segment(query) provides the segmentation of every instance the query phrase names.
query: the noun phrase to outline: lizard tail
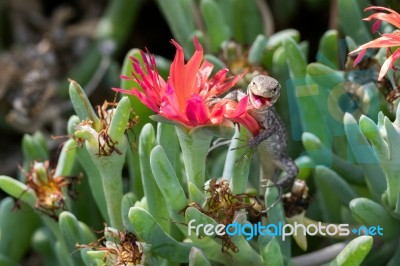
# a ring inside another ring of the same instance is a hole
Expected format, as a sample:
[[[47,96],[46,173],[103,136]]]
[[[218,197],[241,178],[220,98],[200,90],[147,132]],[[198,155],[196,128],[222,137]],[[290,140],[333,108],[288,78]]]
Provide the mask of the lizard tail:
[[[294,161],[288,156],[287,155],[280,157],[280,162],[286,167],[282,170],[286,172],[286,175],[282,178],[276,182],[276,185],[282,188],[282,189],[291,188],[298,174],[298,168]]]

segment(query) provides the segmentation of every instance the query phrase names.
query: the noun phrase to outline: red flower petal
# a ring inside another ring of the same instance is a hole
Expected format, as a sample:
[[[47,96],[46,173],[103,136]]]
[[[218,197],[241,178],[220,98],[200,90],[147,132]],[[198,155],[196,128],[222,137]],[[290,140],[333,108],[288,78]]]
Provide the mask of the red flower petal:
[[[230,112],[228,117],[231,118],[240,116],[247,111],[246,110],[248,103],[249,96],[245,96],[238,102],[240,103],[234,103],[234,106],[231,106],[230,109],[234,110]],[[227,106],[232,105],[232,103],[231,103]]]
[[[225,101],[220,101],[220,102],[216,104],[213,108],[211,112],[210,119],[211,123],[214,124],[218,124],[222,123],[225,118],[224,116],[225,112],[225,108],[226,109],[224,104],[223,102]]]
[[[372,27],[372,32],[375,33],[379,28],[382,22],[383,21],[379,20],[375,22],[374,23]]]
[[[374,19],[385,21],[386,21],[391,24],[398,28],[400,28],[400,14],[393,10],[389,8],[382,7],[376,6],[371,6],[364,9],[364,11],[372,10],[385,11],[390,12],[388,13],[384,13],[378,12],[380,13],[375,13],[364,19],[364,20],[369,21],[373,20]]]
[[[361,51],[354,61],[353,66],[354,67],[361,61],[364,56],[366,52],[366,49],[365,49]]]
[[[194,40],[195,52],[186,64],[185,63],[183,48],[175,41],[171,39],[171,43],[176,47],[176,53],[170,68],[169,78],[166,83],[157,72],[155,57],[147,53],[141,51],[141,55],[143,64],[136,58],[131,58],[134,71],[128,76],[121,76],[121,78],[133,81],[139,85],[142,89],[132,88],[131,90],[115,89],[114,90],[133,95],[150,108],[164,117],[182,124],[188,127],[192,127],[209,124],[219,124],[224,122],[228,118],[233,120],[238,116],[245,116],[245,102],[241,101],[239,104],[232,102],[239,107],[230,109],[225,107],[226,100],[222,100],[210,108],[207,104],[210,98],[218,96],[231,88],[236,84],[243,74],[237,77],[226,77],[227,69],[218,72],[213,78],[209,78],[214,67],[210,62],[203,60],[203,48],[195,37]]]
[[[159,109],[158,107],[152,100],[148,98],[146,94],[143,93],[136,89],[128,90],[126,90],[118,88],[111,88],[115,91],[127,94],[129,94],[133,95],[138,98],[141,102],[147,106],[155,112],[159,113]]]
[[[195,37],[194,40],[196,51],[186,65],[184,63],[184,54],[183,49],[175,40],[171,40],[172,44],[176,47],[177,51],[174,59],[171,65],[170,71],[170,75],[171,83],[176,89],[177,96],[179,103],[182,107],[186,105],[186,100],[189,99],[192,93],[196,93],[195,89],[197,72],[198,72],[203,58],[203,50],[201,46]]]
[[[389,68],[395,68],[394,63],[400,56],[400,50],[398,49],[390,56],[386,59],[380,70],[378,78],[379,81],[382,80],[382,79],[387,72]]]
[[[207,123],[209,119],[209,111],[202,99],[203,98],[198,95],[194,95],[188,100],[186,108],[186,115],[191,124],[196,125],[203,125]]]

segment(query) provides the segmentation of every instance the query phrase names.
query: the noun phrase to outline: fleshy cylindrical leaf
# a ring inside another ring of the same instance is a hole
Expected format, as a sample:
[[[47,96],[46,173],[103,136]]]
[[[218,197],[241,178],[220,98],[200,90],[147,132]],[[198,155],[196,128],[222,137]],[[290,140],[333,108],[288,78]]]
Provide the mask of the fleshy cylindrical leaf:
[[[156,145],[155,140],[155,134],[153,126],[150,124],[146,124],[143,128],[139,137],[139,151],[140,167],[144,192],[146,199],[148,207],[149,212],[163,228],[165,230],[168,232],[170,224],[163,218],[168,217],[168,210],[166,206],[164,197],[161,193],[154,176],[152,171],[152,167],[150,161],[151,152]]]
[[[249,51],[248,60],[250,64],[259,64],[266,50],[267,39],[264,35],[260,34],[259,34],[254,41]]]
[[[158,145],[159,146],[154,147],[150,155],[150,163],[153,174],[156,182],[161,191],[167,206],[171,207],[171,211],[172,210],[178,213],[184,209],[188,205],[187,200],[185,194],[173,169],[162,147]]]
[[[278,240],[274,237],[272,237],[270,241],[266,245],[262,247],[261,253],[263,258],[264,264],[262,265],[269,266],[277,266],[284,265],[283,257],[282,256],[280,246]]]
[[[398,221],[391,216],[384,207],[377,203],[367,198],[356,198],[350,202],[349,206],[352,213],[354,217],[367,226],[380,226],[383,231],[383,238],[388,239],[392,239],[399,233]]]
[[[69,93],[72,104],[76,113],[82,122],[84,120],[89,120],[93,123],[92,125],[95,130],[98,131],[101,129],[101,124],[100,120],[97,116],[85,93],[81,87],[76,81],[70,79]]]
[[[187,263],[189,259],[189,254],[193,244],[186,243],[182,243],[175,240],[165,233],[165,232],[152,216],[145,210],[141,208],[137,207],[132,207],[129,212],[129,218],[132,225],[135,230],[135,234],[146,243],[151,245],[151,252],[157,255],[172,261],[177,262],[183,263]]]
[[[369,189],[376,198],[380,198],[382,194],[386,188],[386,182],[384,173],[379,165],[378,160],[375,154],[368,141],[362,133],[356,121],[352,115],[347,112],[344,117],[344,127],[347,138],[351,151],[354,155],[356,162],[359,163],[362,168]]]
[[[201,249],[195,248],[197,247],[192,247],[192,248],[189,255],[189,266],[211,266],[211,264],[209,260],[208,260],[206,256]]]
[[[130,110],[131,106],[128,97],[124,96],[119,102],[116,109],[113,112],[112,120],[108,129],[108,134],[111,139],[115,142],[119,142],[125,132],[129,118],[130,114]]]
[[[373,238],[370,236],[361,236],[355,239],[354,239],[348,243],[344,249],[340,252],[333,262],[329,264],[330,266],[349,265],[360,265],[368,254],[372,246],[373,242]]]
[[[230,32],[229,27],[225,23],[223,15],[223,12],[216,3],[212,0],[202,0],[200,3],[200,9],[203,16],[204,21],[207,28],[207,35],[209,39],[211,50],[213,52],[217,52],[221,47],[222,42],[228,40],[230,37]]]

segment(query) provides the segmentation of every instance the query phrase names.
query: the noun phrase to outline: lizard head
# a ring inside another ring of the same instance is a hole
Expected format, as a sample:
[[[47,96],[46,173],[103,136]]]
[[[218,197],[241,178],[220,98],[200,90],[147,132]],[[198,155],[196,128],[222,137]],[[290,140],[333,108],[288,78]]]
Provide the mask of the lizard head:
[[[248,86],[248,93],[251,105],[257,108],[261,108],[265,106],[270,107],[276,102],[280,95],[280,86],[279,82],[275,79],[268,76],[262,75],[258,75],[253,78]]]

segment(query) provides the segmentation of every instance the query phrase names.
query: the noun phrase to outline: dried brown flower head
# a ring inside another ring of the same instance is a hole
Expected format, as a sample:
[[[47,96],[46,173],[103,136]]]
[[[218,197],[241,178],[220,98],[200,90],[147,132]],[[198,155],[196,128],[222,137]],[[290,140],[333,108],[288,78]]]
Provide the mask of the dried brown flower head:
[[[37,200],[35,204],[36,208],[44,213],[57,220],[57,212],[65,209],[65,196],[62,190],[63,187],[67,187],[67,190],[70,197],[76,197],[76,192],[74,185],[80,182],[81,176],[55,176],[55,170],[50,168],[48,160],[44,162],[34,162],[30,168],[29,173],[24,173],[26,177],[26,185],[35,192]]]
[[[286,216],[287,217],[291,217],[301,213],[308,208],[308,205],[310,201],[309,189],[305,181],[303,180],[296,180],[292,187],[291,192],[282,195],[282,201],[284,208]]]
[[[251,213],[257,212],[253,208],[254,204],[258,201],[256,197],[247,193],[236,194],[232,194],[228,180],[224,179],[218,182],[214,179],[210,180],[208,188],[204,190],[209,194],[204,207],[203,207],[196,203],[189,204],[190,207],[194,207],[203,213],[212,218],[218,223],[226,226],[234,222],[237,212],[245,210]],[[230,250],[234,252],[240,251],[227,234],[220,236],[216,236],[222,239],[222,252],[227,252]]]
[[[103,261],[109,265],[121,266],[142,265],[144,260],[143,248],[141,243],[137,239],[133,233],[129,232],[114,231],[113,229],[106,229],[108,234],[114,234],[115,241],[104,241],[105,237],[104,236],[95,242],[85,245],[81,245],[77,244],[76,247],[80,249],[83,248],[89,248],[96,251],[106,251]]]

